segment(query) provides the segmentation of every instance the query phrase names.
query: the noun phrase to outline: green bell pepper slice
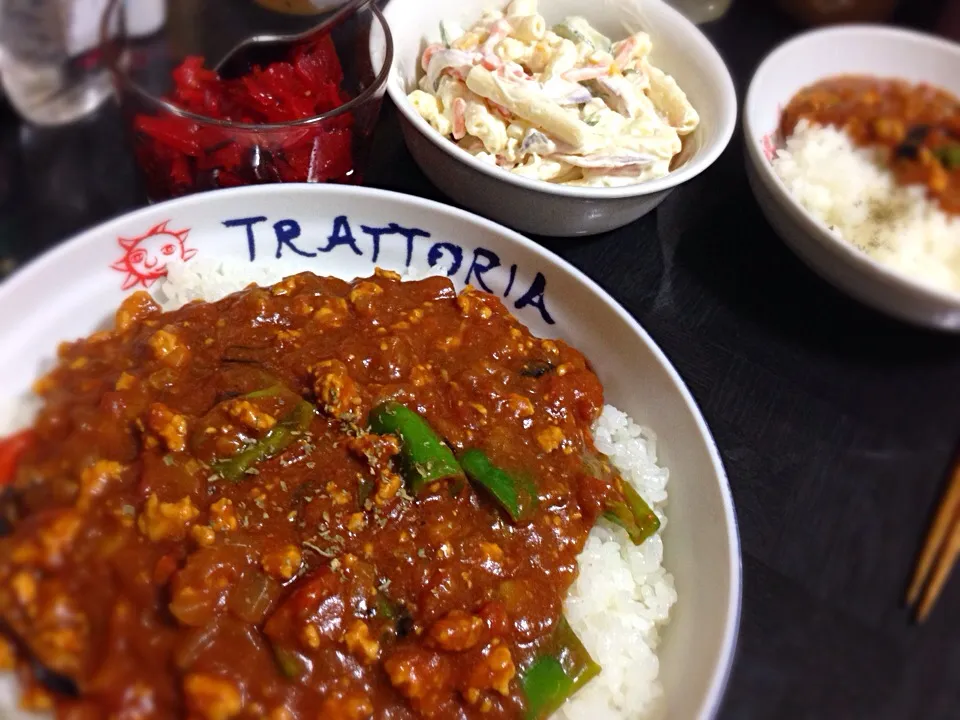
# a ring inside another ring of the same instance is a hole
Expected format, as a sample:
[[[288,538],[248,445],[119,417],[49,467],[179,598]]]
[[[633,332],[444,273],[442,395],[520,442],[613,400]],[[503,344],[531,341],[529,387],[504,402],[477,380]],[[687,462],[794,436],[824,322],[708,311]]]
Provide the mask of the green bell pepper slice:
[[[314,406],[301,398],[296,404],[295,409],[272,428],[259,440],[252,443],[231,458],[215,461],[211,466],[219,475],[235,482],[241,480],[248,470],[257,464],[280,453],[293,443],[298,434],[308,430],[315,414]]]
[[[484,451],[479,449],[469,449],[460,456],[460,463],[470,480],[486,490],[508,514],[514,522],[524,522],[539,505],[537,489],[533,482],[527,478],[512,475],[493,463]]]
[[[418,494],[433,482],[458,478],[462,479],[464,474],[451,449],[441,439],[421,415],[394,401],[387,401],[373,408],[368,420],[371,431],[377,434],[390,434],[398,436],[401,445],[400,454],[405,479],[414,495]]]
[[[601,666],[595,662],[574,632],[565,617],[561,617],[547,650],[533,661],[520,675],[520,683],[526,699],[526,720],[542,720],[556,711],[574,694],[601,672]]]

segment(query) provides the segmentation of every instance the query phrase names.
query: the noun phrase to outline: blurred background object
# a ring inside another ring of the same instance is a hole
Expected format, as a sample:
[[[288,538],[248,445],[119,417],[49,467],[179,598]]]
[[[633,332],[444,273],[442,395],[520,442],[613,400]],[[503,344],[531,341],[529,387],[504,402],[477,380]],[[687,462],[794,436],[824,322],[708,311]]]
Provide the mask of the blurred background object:
[[[91,113],[111,95],[111,83],[99,51],[100,21],[108,0],[3,0],[0,4],[0,75],[5,95],[18,114],[33,124],[47,126],[68,124]],[[140,37],[155,32],[164,24],[165,0],[131,0],[128,8],[130,34]]]
[[[335,9],[345,4],[348,0],[254,0],[259,4],[268,9],[279,12],[291,14],[303,14],[307,15],[325,12]]]
[[[730,8],[732,0],[667,0],[694,23],[701,24],[716,21],[723,17]]]
[[[18,178],[22,177],[21,158],[16,126],[12,121],[12,110],[7,107],[0,107],[0,282],[17,267],[16,256],[22,252],[22,248],[18,246],[17,240],[21,236],[20,227],[22,220],[17,211],[24,201]]]
[[[777,0],[779,7],[796,20],[807,25],[822,25],[838,23],[869,22],[880,22],[890,19],[900,0]]]
[[[960,0],[946,0],[940,19],[937,25],[937,31],[946,37],[956,41],[960,41]]]

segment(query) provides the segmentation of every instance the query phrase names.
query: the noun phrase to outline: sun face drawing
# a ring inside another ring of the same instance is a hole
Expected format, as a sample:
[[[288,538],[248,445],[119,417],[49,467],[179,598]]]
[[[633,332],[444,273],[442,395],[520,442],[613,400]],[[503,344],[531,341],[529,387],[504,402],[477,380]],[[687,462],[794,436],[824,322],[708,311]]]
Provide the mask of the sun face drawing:
[[[197,250],[187,248],[185,242],[190,229],[171,231],[167,227],[169,221],[164,221],[141,236],[130,239],[121,237],[117,240],[125,252],[123,256],[110,267],[127,274],[121,289],[127,290],[138,285],[149,288],[160,278],[166,276],[169,265],[187,261],[197,254]]]

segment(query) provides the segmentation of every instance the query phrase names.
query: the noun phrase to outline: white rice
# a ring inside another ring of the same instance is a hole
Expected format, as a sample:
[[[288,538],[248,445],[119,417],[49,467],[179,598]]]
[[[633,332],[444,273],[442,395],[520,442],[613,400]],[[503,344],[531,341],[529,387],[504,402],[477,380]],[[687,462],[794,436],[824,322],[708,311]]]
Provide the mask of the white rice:
[[[960,291],[960,221],[943,212],[936,201],[929,199],[922,185],[903,186],[897,182],[892,172],[880,162],[874,149],[858,147],[844,131],[831,126],[811,125],[803,119],[772,160],[772,167],[793,196],[812,214],[838,236],[885,265],[927,285],[950,291]]]
[[[0,398],[0,437],[10,435],[32,424],[33,420],[40,408],[41,402],[40,397],[31,394],[9,398]]]
[[[158,282],[153,295],[165,311],[175,310],[192,301],[199,300],[211,302],[221,299],[227,295],[242,290],[252,284],[264,286],[271,285],[291,275],[303,272],[303,267],[294,261],[274,263],[268,266],[253,267],[248,263],[231,258],[216,260],[203,257],[188,262],[169,265],[167,275]],[[413,265],[402,273],[405,280],[419,279],[428,275],[445,272],[443,264],[439,264],[429,273],[423,273]]]
[[[658,679],[659,663],[656,653],[660,630],[667,622],[670,609],[677,599],[672,577],[662,566],[663,545],[660,533],[646,541],[641,547],[634,546],[622,529],[602,521],[593,529],[579,558],[580,573],[566,600],[565,609],[569,622],[595,660],[602,666],[602,673],[582,689],[554,717],[563,720],[634,720],[658,717],[664,712],[663,691]],[[668,470],[657,463],[656,436],[648,429],[638,426],[624,413],[607,404],[594,428],[596,447],[607,456],[652,507],[665,527],[664,509],[667,501]],[[248,264],[232,261],[203,262],[199,259],[188,264],[173,266],[167,278],[159,283],[154,294],[165,309],[174,309],[191,300],[213,301],[254,283],[270,284],[297,270],[287,268],[252,270]],[[12,678],[0,676],[0,718],[38,717],[16,711],[12,691]],[[32,405],[15,408],[0,405],[0,428],[5,418],[12,430],[28,424],[36,408]],[[415,271],[406,273],[410,277],[418,276]]]
[[[264,286],[273,284],[290,275],[301,272],[303,268],[292,265],[277,264],[254,266],[235,259],[214,260],[201,257],[186,263],[177,263],[169,266],[167,276],[159,281],[153,294],[165,311],[174,310],[189,302],[197,300],[213,302],[253,284]]]
[[[592,530],[579,559],[580,575],[571,588],[565,604],[566,617],[586,648],[603,669],[600,675],[585,686],[555,716],[571,720],[630,719],[655,717],[664,711],[662,688],[658,680],[659,662],[656,654],[660,628],[667,623],[670,609],[677,599],[672,576],[662,567],[663,545],[661,535],[657,534],[638,547],[633,545],[623,530],[602,521]],[[668,470],[657,464],[656,438],[653,432],[636,424],[624,413],[607,404],[594,428],[596,448],[609,456],[621,473],[653,508],[665,527],[666,519],[663,513],[667,500]]]

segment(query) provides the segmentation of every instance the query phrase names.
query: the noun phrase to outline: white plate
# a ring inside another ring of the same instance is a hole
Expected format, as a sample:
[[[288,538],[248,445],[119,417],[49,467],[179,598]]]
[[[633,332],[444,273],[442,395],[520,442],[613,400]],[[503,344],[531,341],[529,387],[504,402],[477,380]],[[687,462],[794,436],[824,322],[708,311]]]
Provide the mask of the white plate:
[[[375,265],[400,271],[413,267],[425,274],[433,267],[448,267],[458,287],[468,282],[499,295],[511,310],[538,335],[563,338],[587,354],[606,387],[607,399],[659,434],[662,460],[671,472],[664,566],[674,575],[679,596],[659,654],[671,718],[707,718],[715,714],[731,664],[740,610],[741,576],[738,534],[728,484],[714,442],[687,388],[649,336],[620,306],[582,273],[520,235],[464,212],[409,196],[352,187],[290,185],[253,187],[207,193],[149,207],[99,226],[53,250],[0,286],[0,307],[20,309],[0,315],[0,377],[4,378],[2,397],[8,400],[27,390],[41,368],[50,362],[59,341],[83,336],[107,324],[126,293],[150,282],[166,262],[194,262],[194,258],[246,258],[253,268],[279,265],[349,278],[371,274]],[[13,683],[0,686],[0,717],[12,718]],[[141,259],[130,273],[124,258]],[[145,265],[152,256],[161,261],[148,272]]]
[[[747,176],[758,202],[770,223],[797,255],[823,278],[864,303],[900,319],[928,327],[960,331],[960,294],[933,289],[880,263],[834,235],[793,198],[770,165],[771,142],[779,123],[782,109],[801,88],[827,77],[845,74],[869,75],[929,83],[960,96],[960,45],[919,33],[880,26],[848,25],[805,33],[776,48],[759,66],[749,87],[743,114]]]

